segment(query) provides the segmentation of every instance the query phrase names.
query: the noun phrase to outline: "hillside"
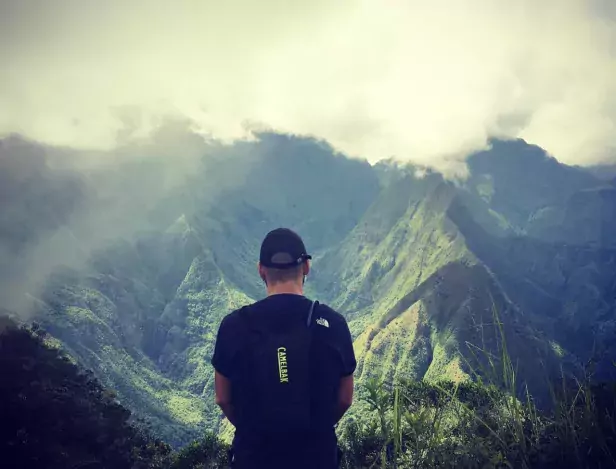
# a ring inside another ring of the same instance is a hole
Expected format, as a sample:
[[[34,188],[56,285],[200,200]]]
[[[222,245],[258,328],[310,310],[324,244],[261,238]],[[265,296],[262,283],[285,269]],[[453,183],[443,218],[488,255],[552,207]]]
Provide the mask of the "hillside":
[[[299,230],[315,257],[313,273],[307,284],[308,292],[339,309],[349,320],[359,361],[357,376],[361,383],[372,377],[459,380],[472,375],[488,353],[496,353],[501,345],[495,319],[500,319],[521,377],[539,397],[545,390],[545,377],[563,368],[573,371],[594,357],[601,373],[610,374],[616,333],[616,248],[610,234],[615,226],[614,189],[584,171],[559,164],[540,149],[520,141],[493,141],[491,149],[469,157],[470,177],[454,184],[438,174],[388,162],[371,165],[339,155],[321,141],[274,134],[261,134],[256,141],[225,145],[198,143],[180,132],[170,133],[159,146],[122,150],[108,157],[114,164],[86,167],[76,155],[13,138],[0,147],[3,210],[0,220],[0,301],[4,307],[35,317],[75,358],[118,392],[121,402],[152,423],[162,437],[175,446],[183,446],[206,428],[218,428],[219,414],[213,403],[210,359],[218,323],[232,309],[262,296],[263,290],[255,269],[260,240],[270,228],[283,225]],[[126,158],[134,150],[144,157]]]
[[[531,402],[518,405],[495,387],[470,382],[462,383],[403,380],[392,389],[378,381],[368,380],[362,387],[368,394],[355,405],[367,404],[366,412],[356,420],[346,422],[342,427],[339,443],[343,450],[340,468],[354,469],[378,466],[382,468],[395,467],[522,467],[530,469],[550,467],[607,467],[614,459],[615,388],[613,384],[576,384],[570,389],[571,395],[559,394],[564,414],[539,414]],[[27,327],[5,317],[0,317],[0,372],[7,377],[0,385],[0,397],[5,405],[0,408],[0,451],[4,467],[52,468],[79,467],[150,469],[187,469],[228,467],[228,446],[209,431],[177,452],[168,445],[153,438],[141,422],[131,419],[131,412],[118,403],[114,392],[101,386],[91,372],[85,371],[60,349],[56,340],[50,337],[35,324]],[[391,446],[392,437],[398,443]]]
[[[0,317],[0,371],[3,377],[0,387],[0,397],[3,404],[0,410],[0,453],[2,457],[2,467],[9,469],[25,467],[33,469],[63,469],[69,467],[91,467],[125,469],[165,469],[170,447],[154,438],[130,421],[131,412],[117,403],[113,391],[103,388],[91,372],[85,372],[72,362],[58,347],[57,343],[37,328],[28,329],[4,317]]]

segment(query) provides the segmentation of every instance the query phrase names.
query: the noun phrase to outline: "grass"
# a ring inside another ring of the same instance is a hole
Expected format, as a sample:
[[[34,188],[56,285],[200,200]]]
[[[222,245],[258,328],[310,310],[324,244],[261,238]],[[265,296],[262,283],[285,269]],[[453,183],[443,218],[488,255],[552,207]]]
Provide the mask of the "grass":
[[[616,385],[593,383],[591,373],[581,379],[567,378],[563,372],[559,383],[551,383],[552,406],[548,411],[538,409],[525,384],[519,382],[516,364],[511,360],[504,328],[497,311],[493,307],[493,324],[499,340],[499,349],[495,353],[476,345],[467,344],[472,353],[465,363],[475,380],[427,382],[398,380],[392,383],[376,378],[367,379],[358,393],[365,412],[346,420],[340,431],[345,454],[343,468],[482,468],[519,468],[524,469],[569,468],[583,469],[616,467]]]

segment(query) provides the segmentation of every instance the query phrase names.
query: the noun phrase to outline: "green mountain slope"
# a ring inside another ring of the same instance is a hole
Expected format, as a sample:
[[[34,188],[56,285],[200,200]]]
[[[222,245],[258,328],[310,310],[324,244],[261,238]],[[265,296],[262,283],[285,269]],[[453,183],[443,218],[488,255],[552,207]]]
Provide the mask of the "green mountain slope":
[[[359,359],[359,380],[374,377],[389,380],[401,378],[428,379],[448,378],[458,380],[469,376],[482,365],[483,353],[479,349],[494,351],[498,349],[494,310],[498,313],[509,338],[510,353],[521,365],[523,374],[539,391],[544,383],[540,376],[547,373],[558,359],[549,337],[545,337],[513,302],[497,277],[475,252],[471,233],[459,229],[457,217],[451,216],[461,202],[471,200],[473,196],[461,192],[459,188],[435,173],[418,179],[410,173],[387,186],[356,227],[340,245],[325,253],[318,260],[320,268],[332,276],[318,279],[318,284],[334,305],[347,312],[352,331],[356,336],[356,349]],[[482,219],[497,226],[499,219],[484,212]],[[526,364],[536,364],[541,359],[549,369],[539,370]],[[475,201],[474,208],[481,207],[480,201]]]
[[[85,372],[73,363],[51,338],[45,336],[40,329],[23,327],[4,317],[0,317],[0,372],[3,377],[0,387],[0,399],[3,405],[0,409],[0,451],[4,468],[63,469],[70,467],[112,467],[117,469],[140,468],[160,469],[168,467],[169,446],[150,437],[146,431],[129,420],[131,412],[117,402],[113,391],[103,388],[91,372]]]
[[[275,224],[290,225],[301,231],[314,250],[341,239],[353,226],[380,186],[369,165],[336,155],[320,142],[264,134],[261,141],[232,147],[203,149],[204,157],[192,165],[194,171],[181,186],[147,201],[148,190],[130,189],[137,197],[126,208],[97,213],[102,198],[107,205],[123,195],[118,185],[138,186],[144,174],[156,181],[165,169],[144,158],[85,178],[79,172],[70,175],[85,184],[83,207],[66,207],[68,224],[41,228],[38,235],[52,234],[63,253],[77,251],[70,260],[59,256],[43,289],[33,284],[25,293],[31,311],[76,359],[95,372],[106,385],[118,390],[121,400],[151,422],[166,440],[177,446],[192,440],[206,428],[216,428],[220,416],[212,401],[213,373],[209,364],[218,325],[224,314],[262,294],[262,287],[255,270],[259,239]],[[80,241],[87,240],[84,219],[105,230],[105,239],[79,250]],[[0,271],[8,273],[17,263],[7,257],[0,265]],[[53,182],[61,185],[53,168],[39,168]],[[22,153],[3,156],[16,157],[36,168],[39,162],[30,162]],[[25,243],[24,250],[41,251],[37,242]],[[34,193],[26,195],[42,206],[47,202]],[[15,210],[27,218],[26,208],[14,202]],[[351,176],[348,181],[340,181],[342,175]],[[338,195],[331,201],[332,190]],[[98,185],[88,186],[94,179]]]
[[[115,163],[86,171],[55,153],[54,165],[46,164],[50,153],[40,148],[28,156],[28,143],[20,144],[19,151],[3,146],[0,162],[9,185],[3,189],[10,209],[0,220],[4,256],[0,256],[1,304],[9,308],[24,304],[76,359],[95,372],[105,385],[117,389],[120,399],[140,416],[148,418],[164,438],[177,447],[193,439],[206,428],[217,428],[220,416],[212,397],[213,372],[209,363],[219,322],[230,310],[264,295],[256,270],[259,244],[266,232],[277,226],[290,226],[302,234],[315,257],[307,292],[339,309],[349,319],[359,363],[357,378],[466,379],[502,347],[495,312],[507,337],[507,345],[523,379],[540,395],[546,374],[561,368],[570,369],[600,350],[604,360],[616,356],[612,339],[616,320],[616,255],[610,233],[614,227],[613,189],[581,170],[564,166],[523,142],[492,142],[492,149],[469,157],[470,178],[455,184],[432,172],[418,172],[414,167],[386,162],[373,166],[335,154],[324,142],[269,133],[260,134],[256,141],[225,145],[202,143],[172,132],[155,146],[139,150],[128,148],[108,156]],[[32,204],[61,215],[38,221],[40,211],[28,211]],[[21,272],[18,291],[7,287],[14,271]],[[125,159],[133,151],[144,151],[143,156]],[[32,275],[41,276],[41,282],[25,282]],[[66,202],[79,193],[79,204]]]
[[[102,381],[117,391],[122,402],[150,422],[171,444],[180,444],[191,440],[204,429],[205,403],[186,390],[179,388],[175,382],[165,375],[153,357],[158,346],[157,325],[161,312],[167,303],[166,295],[171,287],[170,278],[178,279],[177,272],[189,268],[190,263],[174,267],[172,262],[153,265],[151,253],[164,249],[166,243],[159,241],[148,249],[127,243],[113,246],[92,263],[97,270],[54,276],[39,302],[39,318],[47,330],[61,341],[70,353],[87,368],[94,370]],[[165,240],[176,248],[178,239]],[[189,244],[182,246],[189,251],[193,247]],[[162,282],[160,277],[164,278],[168,283]],[[166,288],[158,287],[162,283]]]

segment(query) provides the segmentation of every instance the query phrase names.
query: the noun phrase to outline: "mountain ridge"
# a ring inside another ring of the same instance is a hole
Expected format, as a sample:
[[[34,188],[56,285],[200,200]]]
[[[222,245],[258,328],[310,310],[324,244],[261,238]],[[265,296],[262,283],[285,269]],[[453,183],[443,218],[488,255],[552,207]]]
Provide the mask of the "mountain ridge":
[[[164,153],[152,162],[143,157],[84,180],[85,190],[98,196],[82,200],[88,216],[80,221],[84,207],[64,206],[69,224],[54,236],[69,236],[71,219],[78,222],[74,231],[83,238],[85,221],[105,229],[105,242],[92,244],[79,262],[56,266],[41,290],[27,292],[35,301],[34,315],[64,347],[118,393],[140,416],[148,417],[171,444],[179,447],[207,428],[217,429],[220,422],[212,397],[213,375],[209,364],[218,323],[227,312],[264,295],[256,270],[259,243],[269,229],[283,224],[299,231],[314,254],[313,272],[306,286],[306,295],[321,298],[346,315],[355,341],[359,383],[371,378],[467,379],[481,363],[481,346],[494,353],[501,346],[495,318],[499,318],[522,376],[539,396],[542,374],[563,364],[572,370],[592,356],[589,339],[596,336],[608,357],[616,357],[610,338],[616,330],[616,279],[611,266],[616,256],[608,235],[613,222],[610,189],[586,172],[562,165],[540,149],[520,141],[493,141],[491,149],[469,156],[470,177],[462,182],[447,181],[440,174],[406,165],[382,163],[371,165],[336,154],[324,142],[270,133],[261,135],[258,140],[229,146],[207,145],[185,166],[192,169],[184,180],[174,173],[168,188],[157,193],[151,183],[140,192],[138,182],[144,170],[148,181],[166,181]],[[118,173],[135,197],[125,210],[113,205],[125,197],[114,179]],[[13,214],[28,194],[41,206],[47,201],[34,193],[20,194],[16,185]],[[577,229],[580,206],[593,222],[594,229]],[[14,256],[0,257],[0,275],[9,276]],[[2,243],[16,232],[4,228],[15,220],[1,219]],[[102,217],[88,209],[112,206],[111,214]],[[53,228],[42,227],[37,233],[43,240]],[[17,155],[3,152],[0,164]],[[103,186],[87,186],[93,179]],[[545,369],[535,366],[542,359]]]

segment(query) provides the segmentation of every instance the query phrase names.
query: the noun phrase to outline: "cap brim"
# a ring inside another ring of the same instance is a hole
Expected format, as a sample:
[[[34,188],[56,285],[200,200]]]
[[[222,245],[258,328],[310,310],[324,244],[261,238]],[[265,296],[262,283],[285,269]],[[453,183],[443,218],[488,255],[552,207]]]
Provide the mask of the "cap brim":
[[[312,255],[304,254],[299,258],[294,261],[286,263],[277,263],[273,262],[261,261],[261,265],[265,267],[280,269],[285,270],[283,269],[288,269],[296,267],[300,265],[306,261],[312,259]]]

